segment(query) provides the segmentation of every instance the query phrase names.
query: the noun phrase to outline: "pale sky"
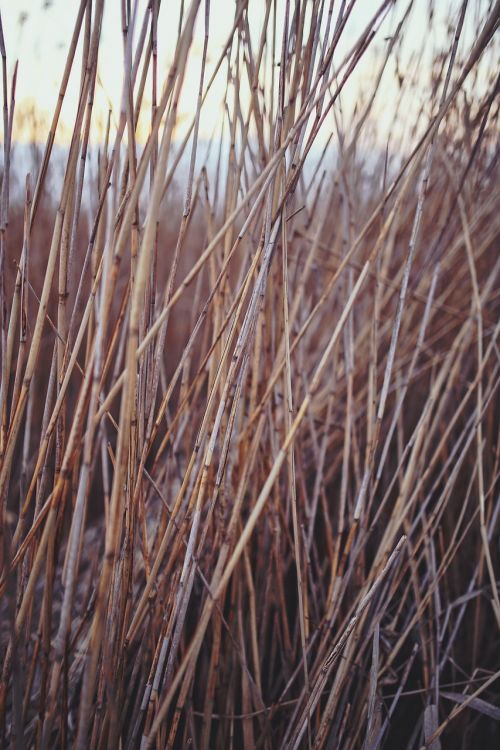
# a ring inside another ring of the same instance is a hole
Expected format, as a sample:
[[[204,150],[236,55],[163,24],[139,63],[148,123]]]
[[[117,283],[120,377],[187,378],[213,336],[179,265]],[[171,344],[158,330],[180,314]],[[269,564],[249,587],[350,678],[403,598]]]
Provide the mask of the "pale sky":
[[[36,140],[45,141],[48,124],[55,104],[67,53],[80,0],[9,0],[1,10],[10,76],[16,58],[19,62],[14,140],[25,141],[31,139],[31,128],[26,128],[26,114],[30,109],[36,111],[39,124]],[[106,0],[99,58],[99,79],[96,92],[95,123],[105,123],[109,106],[118,114],[122,87],[123,51],[121,28],[121,0]],[[436,0],[434,25],[428,29],[429,0],[415,0],[402,52],[400,73],[404,73],[412,52],[421,48],[424,40],[426,48],[421,70],[421,86],[429,82],[425,67],[431,57],[431,52],[444,43],[446,24],[455,22],[460,0]],[[377,67],[377,56],[385,48],[384,36],[388,36],[401,18],[407,5],[407,0],[397,0],[395,9],[390,12],[371,51],[367,55],[345,93],[342,104],[347,115],[355,106],[360,86],[369,89],[370,79]],[[158,29],[159,63],[158,67],[160,88],[165,77],[176,40],[180,0],[162,0]],[[179,110],[180,129],[193,113],[198,86],[203,39],[203,6],[202,2]],[[207,81],[230,30],[234,12],[233,0],[211,0],[210,35]],[[200,136],[209,138],[221,117],[221,104],[225,90],[226,70],[223,66],[202,112]],[[79,62],[81,53],[79,48],[66,97],[56,141],[67,144],[76,107],[80,72]],[[339,61],[355,40],[378,4],[370,0],[359,0],[335,58]],[[374,111],[381,125],[391,117],[391,107],[397,88],[395,69],[391,63],[384,78]],[[488,0],[477,0],[470,3],[462,48],[469,49],[479,13],[486,14]],[[258,43],[265,0],[249,0],[249,11],[254,44]],[[138,0],[138,19],[133,39],[137,40],[147,0]],[[278,39],[280,35],[280,20],[285,5],[284,0],[279,0]],[[423,89],[413,96],[415,107],[419,98],[424,98],[427,92]],[[103,137],[97,126],[93,134],[94,141]]]

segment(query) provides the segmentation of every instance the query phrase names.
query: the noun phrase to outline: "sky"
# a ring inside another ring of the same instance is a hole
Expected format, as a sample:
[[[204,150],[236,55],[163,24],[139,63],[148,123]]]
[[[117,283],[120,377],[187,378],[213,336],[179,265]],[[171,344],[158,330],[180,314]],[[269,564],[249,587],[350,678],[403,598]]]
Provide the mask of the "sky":
[[[56,102],[65,61],[80,0],[9,0],[2,9],[2,19],[10,77],[15,61],[19,61],[13,141],[24,142],[34,139],[44,143],[53,108]],[[410,66],[412,55],[425,42],[425,53],[421,63],[420,75],[423,84],[427,83],[429,64],[433,51],[445,42],[447,28],[454,20],[460,3],[446,0],[415,0],[404,47],[401,51],[400,69],[389,66],[376,101],[375,113],[382,125],[391,118],[391,104],[397,97],[398,75],[405,74],[405,66]],[[123,47],[121,29],[121,0],[106,0],[100,50],[95,106],[95,122],[92,139],[101,140],[108,111],[111,107],[115,121],[119,111],[122,87]],[[358,99],[360,89],[368,87],[385,44],[384,37],[392,32],[407,6],[407,0],[397,0],[394,10],[389,13],[379,36],[343,96],[342,104],[346,113],[352,112]],[[196,100],[203,43],[203,11],[200,11],[179,109],[179,128],[190,121]],[[180,0],[163,0],[158,27],[159,79],[164,80],[174,48],[178,24]],[[211,0],[209,48],[207,78],[220,53],[231,27],[234,11],[234,0]],[[220,121],[226,78],[225,69],[218,77],[202,112],[200,136],[208,140]],[[55,142],[63,145],[68,143],[77,101],[80,70],[77,64],[71,77]],[[337,53],[339,61],[356,39],[377,5],[371,0],[359,0]],[[489,6],[487,0],[470,3],[463,43],[464,49],[472,41],[478,16]],[[253,38],[258,41],[263,16],[264,0],[249,0],[249,11]],[[138,7],[135,40],[147,5],[147,0],[137,0]],[[425,85],[420,93],[416,92],[413,104],[416,108],[426,95]],[[278,0],[278,35],[285,1]],[[428,17],[430,5],[434,7],[434,21],[430,29]],[[139,140],[145,136],[147,125],[139,129]],[[79,47],[76,60],[82,54]]]

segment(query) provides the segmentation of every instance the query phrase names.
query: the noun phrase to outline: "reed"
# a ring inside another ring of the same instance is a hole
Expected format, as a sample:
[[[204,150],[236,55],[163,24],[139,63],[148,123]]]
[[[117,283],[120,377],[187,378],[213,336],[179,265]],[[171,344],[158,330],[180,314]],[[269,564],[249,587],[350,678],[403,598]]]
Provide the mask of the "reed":
[[[0,433],[1,571],[0,584],[0,744],[5,747],[140,748],[382,748],[493,747],[500,737],[499,471],[499,340],[498,33],[500,3],[451,4],[449,38],[439,38],[432,65],[424,64],[424,49],[401,65],[401,50],[412,43],[413,1],[263,0],[256,25],[253,0],[180,2],[178,33],[165,70],[157,53],[168,4],[122,2],[114,20],[124,48],[122,110],[110,114],[97,149],[95,94],[106,55],[101,39],[105,0],[74,1],[74,29],[44,150],[28,176],[16,171],[16,78],[0,19],[3,84],[3,163],[0,209],[1,348]],[[79,78],[79,97],[61,179],[54,177],[61,113],[71,75]],[[224,81],[219,126],[208,143],[201,135],[214,84]],[[186,73],[194,66],[200,77],[188,127],[178,125]],[[224,47],[211,44],[220,12],[233,14]],[[376,124],[390,80],[390,127]],[[356,38],[350,32],[351,15],[366,10]],[[368,85],[358,86],[366,59],[374,61]],[[421,109],[410,106],[425,91]]]

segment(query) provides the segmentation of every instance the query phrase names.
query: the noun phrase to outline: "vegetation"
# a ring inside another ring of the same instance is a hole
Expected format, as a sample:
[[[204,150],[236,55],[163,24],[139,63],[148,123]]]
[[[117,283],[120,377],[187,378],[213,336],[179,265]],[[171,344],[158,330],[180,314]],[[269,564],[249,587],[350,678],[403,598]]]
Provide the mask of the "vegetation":
[[[24,202],[14,198],[16,69],[10,68],[9,43],[0,27],[3,68],[3,166],[0,214],[1,312],[0,483],[2,541],[0,591],[0,745],[19,748],[364,748],[497,747],[500,736],[499,470],[499,333],[498,30],[500,1],[451,6],[449,36],[427,64],[424,52],[402,59],[414,33],[414,1],[264,0],[256,24],[249,0],[180,3],[178,38],[165,71],[157,53],[168,4],[123,2],[115,20],[124,50],[122,109],[110,116],[97,150],[93,143],[98,65],[108,64],[100,37],[105,0],[78,0],[60,93],[39,162],[23,181]],[[53,170],[59,122],[69,79],[79,78],[79,100],[61,179]],[[226,81],[219,126],[208,143],[200,134],[212,86]],[[195,65],[200,87],[187,128],[179,129],[182,86]],[[234,14],[224,48],[210,44],[219,13]],[[361,8],[363,24],[353,36],[350,16]],[[356,76],[368,58],[372,76]],[[426,19],[432,31],[435,11],[431,1]],[[388,109],[388,127],[376,114]]]

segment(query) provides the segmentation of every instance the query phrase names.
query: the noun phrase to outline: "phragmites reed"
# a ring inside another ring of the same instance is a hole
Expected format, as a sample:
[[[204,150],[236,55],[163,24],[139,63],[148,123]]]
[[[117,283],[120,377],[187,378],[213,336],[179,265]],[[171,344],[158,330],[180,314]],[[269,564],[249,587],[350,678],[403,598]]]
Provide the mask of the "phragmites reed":
[[[432,36],[437,8],[408,0],[193,0],[189,2],[73,0],[74,26],[54,112],[28,174],[18,165],[16,96],[17,64],[12,65],[3,16],[0,26],[3,84],[3,153],[0,210],[1,385],[0,390],[0,746],[8,748],[220,748],[343,748],[347,749],[500,747],[500,619],[499,580],[500,186],[498,178],[498,33],[500,1],[451,2],[447,33]],[[107,11],[124,53],[121,107],[103,120],[95,105],[100,66],[114,64],[101,37]],[[79,90],[67,145],[59,145],[67,87],[76,80]],[[209,137],[205,123],[215,90],[222,83],[218,125]],[[429,30],[423,49],[410,50],[421,13]],[[166,23],[179,29],[174,46],[159,54]],[[187,113],[184,94],[194,68],[198,82]],[[214,27],[224,22],[229,29],[223,45],[213,43]]]

